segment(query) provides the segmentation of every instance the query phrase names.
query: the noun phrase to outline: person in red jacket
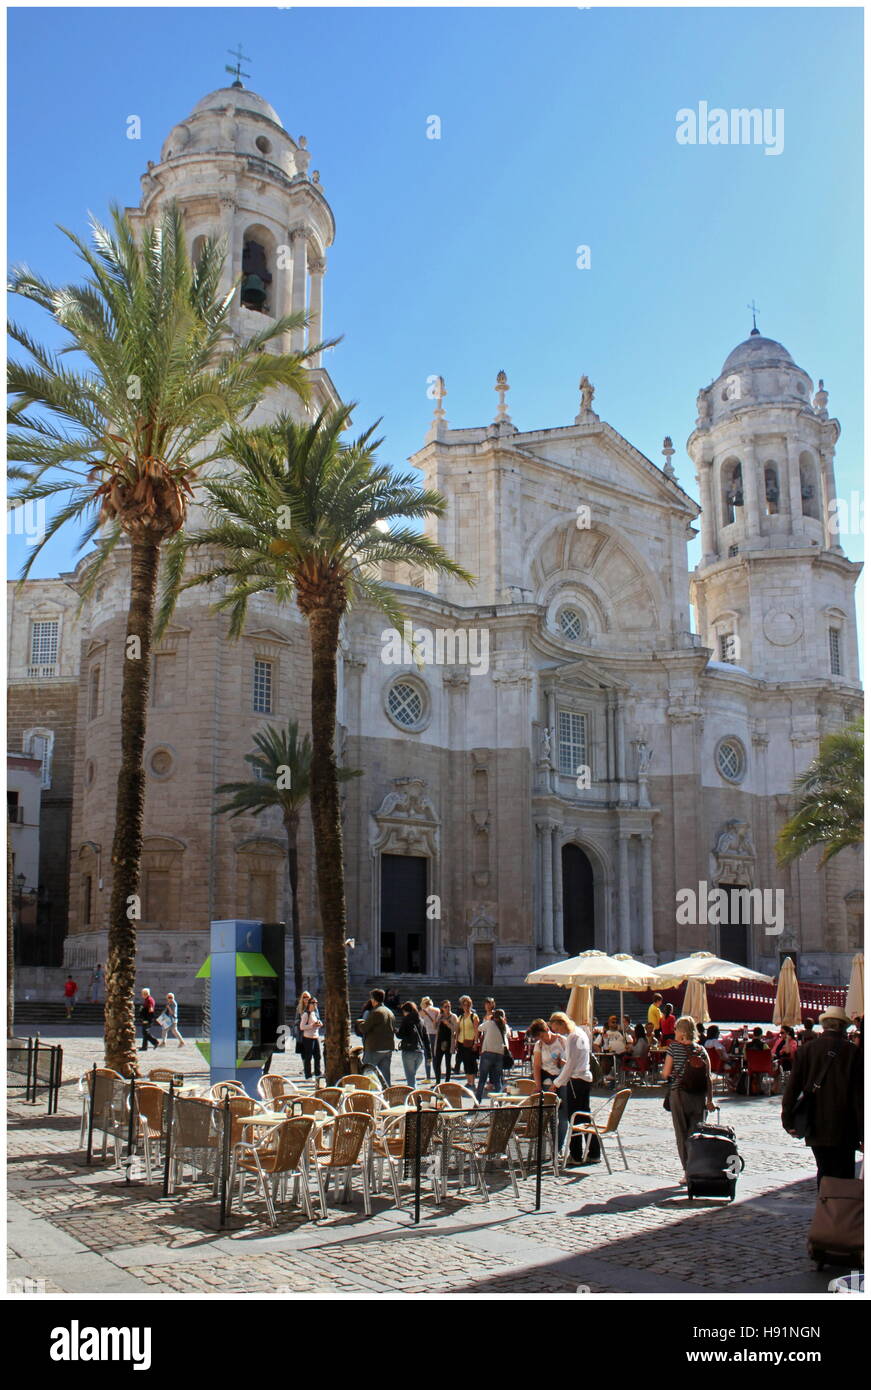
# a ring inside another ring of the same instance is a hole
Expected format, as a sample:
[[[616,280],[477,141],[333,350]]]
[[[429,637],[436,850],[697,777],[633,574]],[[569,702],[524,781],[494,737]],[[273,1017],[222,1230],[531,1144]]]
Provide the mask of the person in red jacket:
[[[78,991],[78,986],[72,976],[68,975],[64,988],[66,1014],[67,1020],[72,1017]]]
[[[157,1005],[148,988],[143,988],[141,992],[141,998],[139,1016],[142,1029],[142,1045],[140,1051],[147,1052],[149,1043],[157,1049],[159,1042],[150,1032],[150,1026],[154,1020]]]
[[[666,1002],[662,1006],[662,1010],[659,1028],[662,1043],[666,1046],[674,1039],[676,1020],[671,1004]]]

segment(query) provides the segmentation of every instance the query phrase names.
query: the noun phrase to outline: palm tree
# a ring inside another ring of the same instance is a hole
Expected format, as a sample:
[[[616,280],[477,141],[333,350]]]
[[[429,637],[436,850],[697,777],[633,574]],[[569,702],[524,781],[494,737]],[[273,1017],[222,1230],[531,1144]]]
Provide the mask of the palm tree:
[[[230,797],[214,814],[230,813],[232,819],[249,812],[255,816],[272,807],[280,808],[288,846],[288,874],[291,893],[291,914],[295,997],[299,999],[303,988],[301,939],[298,894],[298,835],[301,808],[309,797],[312,747],[309,735],[299,738],[297,721],[290,719],[285,730],[269,725],[253,736],[256,752],[244,755],[252,769],[253,777],[247,781],[225,783],[217,786],[216,793]],[[337,769],[339,782],[362,775],[362,770]]]
[[[781,829],[776,845],[778,863],[788,864],[818,845],[823,845],[820,867],[846,847],[862,844],[864,835],[863,774],[864,744],[864,720],[860,718],[843,728],[827,735],[821,741],[819,755],[794,783],[793,792],[799,803],[797,810]]]
[[[97,539],[81,595],[84,601],[117,544],[123,539],[130,549],[130,587],[121,706],[121,752],[112,853],[113,870],[106,974],[105,1063],[127,1075],[137,1071],[133,999],[145,784],[143,760],[155,600],[162,547],[183,528],[194,479],[203,467],[221,456],[219,430],[247,417],[267,390],[280,385],[307,397],[305,353],[276,354],[265,347],[305,321],[300,314],[265,323],[261,332],[235,343],[228,322],[235,289],[220,292],[224,246],[207,241],[195,265],[189,263],[181,211],[168,205],[156,226],[138,236],[120,209],[113,208],[111,229],[91,219],[91,246],[66,231],[89,274],[83,285],[55,286],[24,267],[13,270],[10,289],[46,310],[66,337],[60,352],[42,347],[23,326],[12,324],[10,333],[32,361],[9,365],[13,428],[9,443],[13,477],[20,481],[12,505],[55,498],[62,501],[20,575],[23,581],[43,546],[68,522],[85,523],[80,548]],[[79,354],[80,367],[66,365],[67,354]]]
[[[370,601],[397,627],[403,620],[394,590],[378,577],[382,562],[407,562],[424,569],[454,574],[471,583],[471,578],[441,547],[407,523],[443,513],[446,503],[438,492],[421,488],[412,474],[395,475],[378,460],[374,426],[350,442],[342,439],[353,407],[325,408],[312,424],[298,424],[285,414],[264,427],[229,431],[226,454],[238,464],[241,473],[229,479],[210,479],[204,484],[212,504],[212,525],[179,542],[177,563],[169,576],[161,622],[172,608],[171,583],[181,570],[180,552],[189,545],[222,551],[223,563],[187,580],[186,587],[226,578],[231,585],[217,606],[231,612],[230,635],[242,633],[249,597],[270,588],[279,603],[293,598],[308,621],[312,662],[312,725],[311,800],[326,987],[327,1077],[334,1080],[347,1069],[350,1046],[345,894],[335,741],[338,644],[341,620],[353,597]]]

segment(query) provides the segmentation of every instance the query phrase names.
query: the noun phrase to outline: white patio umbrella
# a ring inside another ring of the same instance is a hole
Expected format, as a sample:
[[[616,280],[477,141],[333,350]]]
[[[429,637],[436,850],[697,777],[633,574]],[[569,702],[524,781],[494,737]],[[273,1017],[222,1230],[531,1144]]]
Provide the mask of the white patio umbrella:
[[[864,955],[860,953],[853,957],[851,973],[845,1004],[845,1010],[851,1018],[864,1017]]]
[[[642,992],[657,988],[661,981],[653,968],[625,954],[610,956],[601,951],[591,950],[563,961],[558,961],[530,973],[526,978],[526,984],[554,984],[572,988],[578,986],[620,991],[620,1024],[622,1028],[624,992]]]
[[[683,1015],[690,1017],[697,1023],[709,1023],[710,1019],[705,982],[698,978],[691,978],[687,980],[682,1009]]]
[[[651,968],[658,982],[653,988],[661,987],[672,988],[687,980],[700,979],[707,984],[722,981],[739,981],[744,980],[773,983],[773,976],[754,971],[747,967],[717,957],[711,952],[700,951],[678,960]]]
[[[800,993],[793,960],[791,956],[786,956],[779,974],[772,1021],[776,1025],[798,1026],[802,1020]]]

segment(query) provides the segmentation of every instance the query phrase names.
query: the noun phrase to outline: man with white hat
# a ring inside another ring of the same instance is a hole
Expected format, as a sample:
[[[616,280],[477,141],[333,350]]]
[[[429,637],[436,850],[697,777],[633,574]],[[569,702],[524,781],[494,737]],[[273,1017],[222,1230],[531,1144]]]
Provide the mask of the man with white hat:
[[[863,1071],[862,1050],[851,1045],[845,1033],[852,1021],[843,1008],[831,1006],[822,1013],[819,1019],[823,1032],[798,1048],[784,1091],[782,1106],[782,1124],[788,1132],[795,1136],[794,1117],[800,1098],[808,1097],[811,1111],[809,1128],[804,1141],[812,1148],[817,1166],[817,1185],[822,1177],[854,1178],[855,1174],[855,1152],[863,1143]]]

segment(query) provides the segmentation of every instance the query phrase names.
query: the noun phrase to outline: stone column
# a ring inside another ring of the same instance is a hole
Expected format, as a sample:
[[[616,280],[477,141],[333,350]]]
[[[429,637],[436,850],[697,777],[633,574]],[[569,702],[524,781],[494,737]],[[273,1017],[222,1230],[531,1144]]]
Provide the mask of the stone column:
[[[551,855],[551,825],[548,820],[536,826],[539,832],[541,875],[541,915],[540,932],[541,950],[547,954],[554,954],[553,937],[553,877]]]
[[[605,723],[606,727],[606,780],[612,783],[615,779],[615,742],[614,719],[614,691],[608,691],[606,697]]]
[[[746,537],[759,536],[760,529],[759,479],[758,474],[754,439],[745,437],[742,441],[742,476],[745,520],[744,533]]]
[[[793,438],[788,437],[786,441],[786,478],[789,513],[791,518],[793,532],[800,534],[802,529],[802,510],[800,464],[800,448]]]
[[[652,855],[652,833],[646,833],[641,836],[641,908],[642,954],[645,958],[654,955],[653,912]]]
[[[624,707],[622,694],[618,693],[616,697],[615,722],[616,780],[621,783],[626,779],[625,753]]]
[[[621,829],[618,833],[618,947],[620,952],[630,953],[630,919],[628,846],[629,836]]]
[[[837,496],[833,460],[833,448],[824,446],[820,448],[821,466],[821,517],[826,536],[825,547],[843,553],[839,538],[838,519],[837,509],[834,505]]]
[[[556,697],[556,691],[552,688],[546,691],[547,713],[547,723],[551,733],[551,759],[552,767],[548,774],[549,789],[555,792],[558,784],[559,770],[559,740],[557,724]]]
[[[564,954],[563,933],[563,908],[562,867],[560,829],[559,824],[552,824],[551,830],[552,836],[553,909],[553,948],[559,956]]]
[[[310,264],[310,323],[308,331],[308,344],[313,345],[320,341],[323,335],[323,278],[325,271],[325,259],[316,257]],[[314,367],[320,367],[322,355],[318,353],[314,358],[310,359],[310,365]]]
[[[236,203],[234,197],[224,196],[219,199],[219,219],[218,236],[225,244],[226,249],[224,263],[221,274],[220,291],[222,295],[229,293],[234,282],[241,274],[241,241],[237,248],[236,225]]]
[[[296,313],[304,313],[306,309],[307,247],[307,236],[304,228],[296,228],[293,234],[292,290],[291,299],[291,312]],[[305,341],[305,329],[301,327],[291,333],[291,350],[295,352],[303,351]]]
[[[702,510],[700,521],[701,530],[702,564],[717,557],[718,552],[712,482],[712,461],[708,459],[699,461],[697,474]]]

